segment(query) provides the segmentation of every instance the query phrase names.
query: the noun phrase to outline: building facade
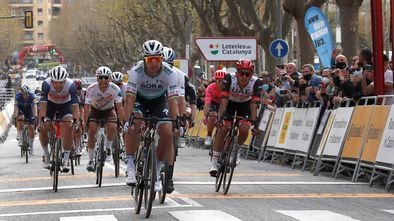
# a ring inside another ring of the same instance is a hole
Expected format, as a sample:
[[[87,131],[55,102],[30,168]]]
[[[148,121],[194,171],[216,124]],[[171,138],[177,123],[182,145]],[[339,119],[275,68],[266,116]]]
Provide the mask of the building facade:
[[[24,20],[22,17],[20,20],[20,27],[23,31],[21,46],[38,45],[51,44],[52,42],[49,36],[49,28],[52,20],[57,18],[64,4],[65,0],[10,0],[11,14],[15,16],[24,16],[24,11],[33,11],[33,28],[27,30],[24,26]]]

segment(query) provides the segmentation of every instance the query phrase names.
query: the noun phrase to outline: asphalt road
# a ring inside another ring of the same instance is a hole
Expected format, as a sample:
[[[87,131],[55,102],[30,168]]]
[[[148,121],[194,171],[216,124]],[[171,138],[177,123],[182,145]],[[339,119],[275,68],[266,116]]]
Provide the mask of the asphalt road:
[[[214,192],[214,179],[208,176],[209,159],[207,150],[186,147],[179,150],[180,154],[176,163],[174,179],[175,185],[175,192],[169,195],[165,203],[160,205],[156,199],[150,220],[189,220],[217,221],[224,220],[228,221],[237,220],[250,221],[273,220],[284,221],[297,220],[308,221],[317,220],[321,221],[330,220],[350,221],[355,220],[367,221],[371,220],[382,221],[394,220],[394,194],[386,192],[383,186],[378,184],[371,188],[364,182],[354,183],[350,182],[350,178],[342,177],[336,180],[325,173],[315,176],[310,173],[270,163],[259,163],[253,159],[242,160],[240,166],[236,168],[234,179],[227,196]],[[59,190],[56,194],[52,191],[51,180],[48,170],[41,169],[41,156],[42,152],[37,138],[35,143],[36,153],[27,165],[20,156],[20,150],[15,139],[16,131],[11,128],[8,140],[0,146],[0,220],[58,220],[67,221],[76,220],[80,221],[89,220],[145,220],[143,213],[138,215],[134,211],[134,202],[130,194],[130,188],[124,184],[124,175],[118,178],[114,178],[114,169],[112,164],[106,164],[103,181],[103,187],[99,188],[95,184],[95,175],[86,171],[87,156],[83,156],[81,165],[76,167],[75,175],[67,174],[61,174],[59,182]]]

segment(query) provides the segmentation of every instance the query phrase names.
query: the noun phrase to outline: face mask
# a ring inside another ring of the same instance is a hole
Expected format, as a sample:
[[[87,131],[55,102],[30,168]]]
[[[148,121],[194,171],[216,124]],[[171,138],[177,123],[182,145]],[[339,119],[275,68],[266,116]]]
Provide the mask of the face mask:
[[[267,84],[263,84],[262,87],[264,91],[268,91],[269,89],[269,85]]]
[[[330,79],[327,77],[323,77],[322,79],[322,83],[323,81],[326,85],[330,83]]]
[[[312,76],[311,74],[307,74],[303,76],[306,81],[307,81],[311,80]]]
[[[336,68],[343,69],[345,69],[347,65],[345,62],[338,62],[334,65],[336,65]]]

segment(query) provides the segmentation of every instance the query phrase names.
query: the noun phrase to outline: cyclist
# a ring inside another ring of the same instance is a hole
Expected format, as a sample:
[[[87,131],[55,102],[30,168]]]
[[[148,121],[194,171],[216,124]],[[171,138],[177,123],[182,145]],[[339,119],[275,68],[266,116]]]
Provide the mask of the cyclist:
[[[34,155],[34,148],[33,148],[35,133],[35,125],[37,117],[37,105],[36,107],[37,100],[35,94],[31,92],[29,87],[25,84],[20,85],[20,91],[15,96],[15,104],[14,109],[13,118],[16,119],[15,124],[17,128],[17,135],[18,145],[22,145],[22,132],[24,124],[24,119],[28,120],[28,135],[29,151],[30,155]]]
[[[223,70],[218,70],[214,72],[215,82],[211,83],[206,89],[205,91],[204,110],[203,108],[205,118],[203,119],[203,123],[208,126],[207,127],[207,135],[205,141],[205,146],[211,146],[212,144],[212,133],[215,126],[216,120],[218,116],[217,114],[219,110],[219,106],[221,101],[222,93],[222,86],[223,80],[227,72]]]
[[[48,133],[51,127],[51,123],[49,122],[43,123],[44,119],[45,118],[53,120],[57,111],[59,114],[59,118],[65,121],[69,121],[73,120],[74,124],[79,118],[78,97],[76,87],[72,80],[68,78],[69,75],[65,68],[56,65],[50,72],[50,77],[43,81],[42,88],[42,97],[40,101],[40,106],[39,119],[41,119],[39,128],[40,132],[40,142],[44,152],[43,163],[44,168],[49,168],[49,160],[48,141],[49,143]],[[73,147],[73,140],[69,138],[72,137],[72,124],[67,122],[60,122],[61,130],[61,134],[64,152],[63,151],[62,167],[62,171],[66,173],[69,172],[69,163],[68,161],[70,153]]]
[[[122,100],[124,103],[125,97],[125,92],[127,84],[123,82],[124,75],[120,72],[112,72],[111,78],[112,82],[113,83],[117,85],[121,90],[122,94]]]
[[[74,83],[76,86],[78,97],[79,110],[80,114],[80,119],[79,126],[80,130],[76,131],[74,134],[74,140],[75,154],[77,155],[81,155],[81,139],[83,131],[83,126],[85,125],[84,120],[85,119],[84,114],[84,105],[85,101],[86,89],[82,87],[82,83],[80,79],[74,79]]]
[[[252,121],[241,120],[239,126],[238,143],[236,147],[238,151],[246,139],[251,123],[249,122],[256,122],[257,112],[257,108],[260,98],[262,83],[257,77],[253,76],[254,65],[252,61],[248,59],[241,59],[236,63],[237,72],[226,75],[223,81],[222,95],[218,115],[219,122],[221,122],[218,128],[218,131],[215,136],[215,140],[213,146],[213,151],[211,165],[209,172],[211,176],[215,177],[217,174],[218,166],[217,164],[219,155],[224,147],[223,145],[225,137],[230,129],[230,123],[232,120],[230,116],[234,116],[236,111],[238,117],[243,117],[248,118]]]
[[[143,43],[142,50],[144,57],[143,62],[140,62],[129,71],[129,80],[126,92],[126,100],[125,104],[126,116],[128,120],[132,114],[136,117],[146,116],[148,115],[160,118],[166,118],[175,120],[178,116],[178,106],[177,102],[178,90],[178,85],[177,83],[178,75],[167,63],[163,62],[163,46],[158,40],[149,40]],[[171,157],[169,154],[173,147],[173,131],[176,131],[175,127],[169,122],[160,122],[157,126],[157,131],[160,138],[157,149],[157,180],[154,187],[155,191],[160,191],[162,187],[160,180],[160,171],[165,161]],[[141,120],[134,120],[135,125],[129,128],[128,121],[125,126],[126,138],[127,169],[126,184],[131,185],[136,184],[135,173],[135,166],[134,164],[135,154],[140,142],[140,130]]]
[[[90,172],[94,172],[94,152],[96,137],[99,127],[99,120],[117,121],[117,114],[119,115],[119,119],[124,123],[124,112],[122,102],[122,97],[120,88],[110,81],[112,72],[109,67],[103,66],[96,69],[97,82],[90,85],[87,89],[85,104],[85,120],[88,124],[88,144],[87,142],[89,162],[86,169]],[[111,152],[113,140],[114,140],[117,126],[116,122],[106,122],[105,128],[106,136],[105,146],[106,152],[106,161],[112,161],[112,156]],[[115,106],[118,111],[115,113]]]

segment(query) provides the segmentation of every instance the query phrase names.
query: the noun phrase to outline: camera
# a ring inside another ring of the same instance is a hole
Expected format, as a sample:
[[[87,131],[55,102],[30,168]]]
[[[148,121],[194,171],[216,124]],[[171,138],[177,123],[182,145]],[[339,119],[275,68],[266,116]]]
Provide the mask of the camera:
[[[373,69],[372,65],[368,64],[366,65],[365,65],[364,69],[365,71],[369,71],[369,72],[373,71]]]
[[[278,65],[276,65],[277,68],[283,70],[284,69],[284,65],[282,64]]]

